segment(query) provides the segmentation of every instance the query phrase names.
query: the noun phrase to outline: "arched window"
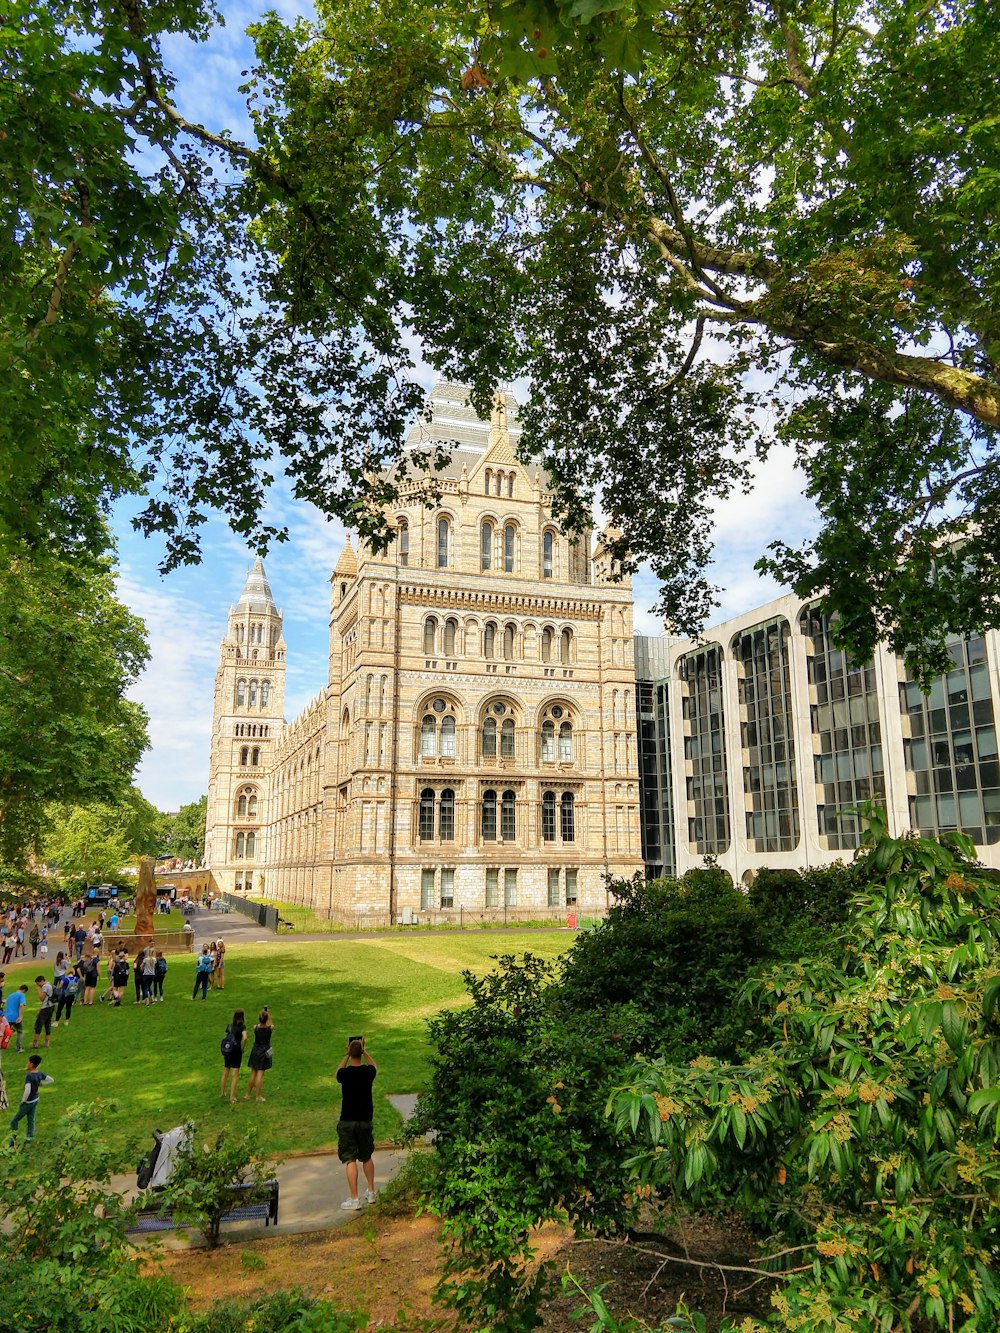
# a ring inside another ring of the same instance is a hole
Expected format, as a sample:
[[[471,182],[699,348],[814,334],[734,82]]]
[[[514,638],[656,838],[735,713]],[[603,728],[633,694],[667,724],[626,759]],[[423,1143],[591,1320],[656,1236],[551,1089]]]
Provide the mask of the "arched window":
[[[261,681],[261,707],[267,707],[269,702],[269,681]]]
[[[555,820],[556,798],[555,792],[547,791],[543,794],[542,805],[542,833],[543,841],[550,842],[555,840]]]
[[[449,715],[442,718],[440,737],[440,754],[444,757],[455,757],[455,746],[456,724],[454,716]]]
[[[455,819],[455,792],[451,789],[443,789],[440,795],[439,814],[439,836],[441,840],[450,841],[454,839]]]
[[[497,795],[495,790],[490,789],[483,793],[481,815],[481,822],[482,840],[487,841],[495,841],[497,836]]]
[[[501,804],[501,820],[500,829],[502,841],[513,841],[516,837],[516,800],[514,791],[507,790],[503,792]]]
[[[483,656],[487,659],[492,659],[495,654],[496,625],[492,622],[488,622],[484,628],[483,641]]]
[[[448,518],[443,517],[438,519],[437,530],[437,567],[442,568],[448,567],[449,562],[450,528]]]
[[[502,493],[503,473],[498,471],[496,475],[495,494],[499,497]]]
[[[514,722],[510,717],[503,720],[501,727],[501,758],[513,758],[515,751],[515,729]]]
[[[515,626],[511,623],[507,623],[504,628],[503,639],[503,656],[505,660],[510,660],[514,657],[515,635]]]
[[[495,719],[489,717],[483,722],[482,737],[482,757],[487,758],[495,758],[497,753],[497,725]]]
[[[563,792],[560,803],[560,810],[561,838],[563,842],[573,842],[575,838],[574,795],[569,792]]]
[[[238,707],[244,706],[246,701],[246,681],[242,679],[237,681],[236,698],[236,703]]]
[[[249,683],[249,707],[255,707],[257,703],[258,693],[258,682],[252,679]]]
[[[243,859],[245,852],[245,835],[241,833],[236,834],[235,847],[235,857],[238,859]]]
[[[445,622],[444,631],[444,655],[452,658],[455,654],[457,629],[458,629],[457,623],[454,619],[450,619]]]
[[[430,616],[424,621],[423,632],[423,653],[428,656],[433,656],[435,651],[435,643],[437,627],[436,617]]]
[[[420,756],[425,757],[433,757],[436,752],[436,720],[433,714],[427,714],[422,718],[420,740]]]
[[[555,755],[554,723],[550,720],[543,721],[541,732],[541,757],[542,761],[554,761]]]
[[[408,566],[409,558],[409,530],[407,520],[401,520],[398,531],[398,552],[399,564],[402,566]]]
[[[514,492],[515,474],[512,472],[508,474],[507,481],[507,494],[508,498],[513,498]]]
[[[253,858],[255,854],[255,834],[251,832],[246,835],[246,854],[247,858]]]
[[[248,747],[242,747],[240,761],[241,765],[245,766],[248,764],[249,756],[249,751]]]
[[[256,794],[251,794],[248,798],[248,805],[247,814],[249,818],[253,819],[257,817],[258,807],[258,798]]]
[[[251,756],[251,765],[255,766],[259,765],[260,759],[260,750],[256,747],[252,749]]]
[[[245,818],[247,815],[247,808],[248,800],[247,795],[244,793],[239,796],[237,804],[237,818]]]
[[[487,496],[490,495],[490,491],[492,479],[492,469],[488,468],[485,471],[485,485],[484,492]]]
[[[345,708],[342,714],[340,735],[342,739],[348,739],[350,732],[350,723],[349,710]]]
[[[513,524],[506,524],[504,530],[504,572],[509,573],[514,572],[515,564],[515,528]]]
[[[236,635],[238,643],[243,643],[244,639],[245,632],[245,628],[242,624],[237,627]]]
[[[543,578],[553,578],[554,535],[550,530],[546,530],[543,535],[543,549],[542,574]]]
[[[560,727],[559,732],[559,759],[561,763],[567,763],[572,762],[573,756],[572,727],[571,723],[567,722],[563,722]]]
[[[494,527],[492,522],[488,520],[483,522],[481,530],[481,570],[486,571],[491,569],[494,534]]]
[[[435,795],[433,789],[426,788],[421,791],[419,809],[419,839],[423,841],[432,840],[434,835],[434,801]]]
[[[551,661],[553,637],[553,631],[549,628],[544,628],[541,637],[541,659],[543,663],[547,663]]]
[[[564,629],[561,633],[560,638],[560,661],[564,664],[569,664],[571,660],[572,631],[568,629]]]

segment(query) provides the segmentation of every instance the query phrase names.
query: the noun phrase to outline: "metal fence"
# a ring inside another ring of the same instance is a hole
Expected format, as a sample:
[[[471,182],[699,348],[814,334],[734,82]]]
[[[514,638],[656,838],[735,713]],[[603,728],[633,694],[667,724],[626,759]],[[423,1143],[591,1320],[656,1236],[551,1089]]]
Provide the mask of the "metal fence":
[[[222,893],[221,897],[227,903],[230,910],[236,911],[252,920],[257,924],[276,933],[278,928],[279,913],[277,908],[249,900],[243,897],[227,893]]]

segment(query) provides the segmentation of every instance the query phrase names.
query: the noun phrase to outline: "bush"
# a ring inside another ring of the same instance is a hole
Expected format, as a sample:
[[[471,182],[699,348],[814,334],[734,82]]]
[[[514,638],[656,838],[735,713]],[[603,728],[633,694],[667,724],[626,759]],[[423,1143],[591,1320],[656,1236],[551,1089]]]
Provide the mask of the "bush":
[[[179,1154],[167,1189],[151,1197],[153,1204],[170,1213],[179,1222],[195,1226],[201,1231],[210,1247],[218,1244],[222,1217],[234,1207],[233,1185],[243,1186],[240,1203],[249,1203],[267,1198],[269,1193],[265,1183],[273,1178],[274,1163],[259,1157],[257,1131],[252,1129],[239,1136],[224,1128],[212,1141]],[[194,1142],[194,1126],[190,1131]]]
[[[1000,888],[975,871],[972,843],[957,833],[941,841],[890,838],[876,815],[858,868],[859,890],[834,952],[782,966],[749,985],[747,998],[761,1010],[768,1038],[739,1066],[704,1057],[683,1068],[660,1061],[637,1067],[629,1084],[612,1098],[618,1132],[634,1136],[633,1179],[667,1208],[737,1208],[775,1254],[761,1269],[784,1276],[773,1324],[823,1333],[849,1328],[908,1330],[919,1317],[927,1328],[996,1333],[1000,1297],[995,1267],[1000,1254],[1000,1028],[995,1015],[1000,989]]]
[[[287,1290],[245,1299],[229,1298],[215,1301],[207,1310],[182,1319],[176,1326],[176,1333],[246,1333],[249,1328],[256,1333],[360,1333],[369,1323],[363,1314],[340,1311],[327,1301],[315,1298],[300,1290]]]
[[[105,1121],[116,1113],[112,1104],[73,1108],[58,1122],[53,1133],[33,1143],[30,1152],[21,1147],[0,1147],[0,1176],[5,1230],[0,1278],[0,1304],[4,1330],[21,1333],[44,1326],[51,1333],[144,1333],[166,1326],[183,1305],[181,1289],[162,1275],[143,1275],[134,1263],[126,1229],[134,1211],[105,1183],[113,1173],[131,1168],[134,1146],[113,1154],[104,1147]]]

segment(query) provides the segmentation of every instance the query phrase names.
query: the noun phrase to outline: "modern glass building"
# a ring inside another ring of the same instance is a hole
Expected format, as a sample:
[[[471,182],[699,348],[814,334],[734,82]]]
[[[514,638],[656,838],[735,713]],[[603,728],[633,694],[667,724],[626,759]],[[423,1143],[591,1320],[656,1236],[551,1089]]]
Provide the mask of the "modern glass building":
[[[997,738],[1000,715],[1000,633],[950,642],[953,667],[925,695],[907,675],[902,661],[882,647],[868,663],[856,663],[833,645],[830,622],[812,605],[790,595],[707,630],[698,642],[667,636],[635,639],[643,851],[648,874],[682,873],[710,855],[737,880],[748,881],[761,866],[796,868],[849,858],[862,836],[854,808],[870,800],[886,808],[891,830],[932,835],[959,828],[973,839],[983,862],[1000,868],[1000,761]]]

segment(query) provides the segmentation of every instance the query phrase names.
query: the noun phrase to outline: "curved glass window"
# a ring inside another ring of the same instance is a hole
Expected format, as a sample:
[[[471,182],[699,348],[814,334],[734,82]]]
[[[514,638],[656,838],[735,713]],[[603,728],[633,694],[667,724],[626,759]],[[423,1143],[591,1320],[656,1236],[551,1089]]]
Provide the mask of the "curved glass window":
[[[436,752],[436,718],[431,714],[427,714],[422,718],[420,740],[420,756],[425,757],[433,757]]]
[[[484,758],[495,758],[497,753],[497,724],[493,718],[488,718],[483,722],[482,737],[482,754]]]
[[[571,842],[575,840],[574,796],[569,792],[563,792],[560,802],[561,841],[566,842]]]
[[[513,720],[510,717],[503,720],[501,727],[501,757],[506,758],[513,758],[515,751],[515,729]]]
[[[447,567],[449,563],[450,527],[447,518],[439,518],[437,526],[437,567],[442,568]]]
[[[455,792],[451,789],[443,789],[440,796],[439,819],[439,835],[441,840],[449,841],[454,839],[455,821]]]
[[[516,799],[514,791],[508,790],[503,792],[501,803],[501,838],[506,841],[510,841],[516,839]]]
[[[399,562],[401,566],[408,566],[409,560],[409,530],[407,521],[401,521],[398,533],[398,552]]]
[[[486,521],[482,524],[481,535],[481,570],[488,571],[491,567],[494,531],[492,522]]]
[[[515,477],[513,472],[508,474],[507,481],[507,494],[508,498],[513,498]]]
[[[511,624],[507,624],[504,629],[503,640],[503,656],[505,660],[510,660],[514,657],[515,634],[515,627]]]
[[[246,835],[246,856],[251,859],[255,854],[255,834],[251,832]]]
[[[551,662],[553,637],[553,631],[549,628],[544,628],[541,637],[541,659],[543,663]]]
[[[483,656],[488,659],[493,659],[495,650],[496,626],[491,622],[484,627],[483,646]]]
[[[252,819],[257,817],[258,805],[258,798],[254,793],[248,797],[248,806],[247,813],[248,817]]]
[[[457,621],[450,619],[445,622],[444,631],[444,654],[449,657],[453,657],[455,653],[457,628]]]
[[[553,578],[554,541],[554,537],[552,532],[547,530],[543,535],[543,547],[542,574],[543,578]]]
[[[237,681],[236,698],[236,702],[237,706],[244,706],[246,701],[246,681],[242,679]]]
[[[245,818],[247,814],[247,809],[248,801],[245,793],[240,795],[237,805],[237,818]]]
[[[561,724],[559,731],[559,759],[561,763],[565,763],[572,762],[573,756],[572,733],[572,724],[565,722]]]
[[[270,683],[266,680],[261,682],[261,706],[264,707],[268,706],[270,689]]]
[[[555,757],[555,743],[554,722],[547,720],[543,722],[541,730],[541,757],[543,761],[554,761]]]
[[[562,664],[569,664],[571,659],[572,633],[569,629],[564,629],[560,636],[560,660]]]
[[[542,833],[543,841],[550,842],[555,840],[555,824],[556,796],[555,792],[548,791],[543,794],[542,805]]]
[[[251,753],[251,765],[254,766],[259,765],[260,759],[260,752],[259,748],[254,748]]]
[[[435,617],[429,617],[424,621],[423,634],[423,650],[425,655],[432,656],[435,651],[435,644],[437,624]]]
[[[487,841],[495,841],[497,836],[497,796],[495,790],[487,790],[483,795],[482,802],[481,818],[482,840]]]
[[[249,706],[252,707],[256,706],[258,695],[258,683],[255,679],[249,682]]]
[[[240,760],[241,765],[246,766],[249,761],[249,751],[248,747],[241,747]]]
[[[235,847],[235,855],[237,859],[242,859],[245,854],[245,835],[241,833],[236,834]]]
[[[433,840],[434,832],[434,791],[430,788],[424,788],[420,795],[418,834],[421,841]]]
[[[444,757],[454,757],[455,750],[456,725],[454,716],[448,715],[441,720],[440,745],[440,754]]]
[[[514,572],[515,552],[515,529],[513,524],[507,524],[504,529],[504,572],[509,573]]]

